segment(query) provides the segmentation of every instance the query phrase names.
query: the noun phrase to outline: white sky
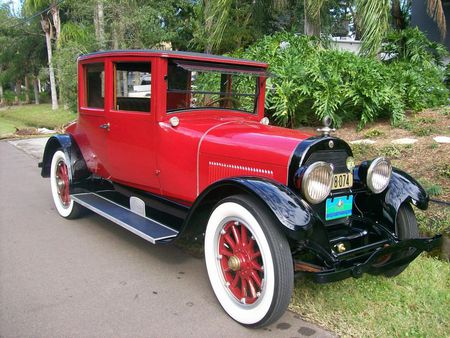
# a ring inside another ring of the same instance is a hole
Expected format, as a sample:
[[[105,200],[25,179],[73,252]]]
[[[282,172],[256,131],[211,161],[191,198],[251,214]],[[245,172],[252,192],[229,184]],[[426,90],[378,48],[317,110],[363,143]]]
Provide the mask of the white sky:
[[[20,0],[0,0],[0,4],[8,4],[12,3],[14,9],[14,13],[17,15],[20,14],[21,4],[22,1]]]

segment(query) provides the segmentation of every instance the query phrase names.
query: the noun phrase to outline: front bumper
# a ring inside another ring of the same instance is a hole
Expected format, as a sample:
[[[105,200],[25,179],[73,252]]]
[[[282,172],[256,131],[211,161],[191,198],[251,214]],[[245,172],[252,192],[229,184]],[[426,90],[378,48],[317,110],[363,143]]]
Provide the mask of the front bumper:
[[[373,252],[369,254],[366,260],[362,262],[356,263],[350,266],[342,267],[342,263],[346,263],[345,259],[337,262],[336,267],[332,268],[324,268],[314,267],[315,272],[309,271],[300,271],[296,272],[296,276],[304,276],[312,278],[316,283],[325,283],[337,281],[351,277],[357,278],[361,277],[363,273],[367,273],[375,275],[384,273],[394,268],[402,266],[407,264],[414,260],[418,255],[424,251],[428,252],[441,245],[442,238],[441,234],[431,238],[419,238],[399,241],[393,244],[386,244],[382,247],[376,248]]]

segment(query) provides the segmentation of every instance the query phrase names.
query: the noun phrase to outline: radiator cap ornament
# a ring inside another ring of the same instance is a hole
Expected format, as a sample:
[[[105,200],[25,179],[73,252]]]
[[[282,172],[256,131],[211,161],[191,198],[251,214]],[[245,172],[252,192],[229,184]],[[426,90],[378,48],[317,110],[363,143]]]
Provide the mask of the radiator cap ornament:
[[[331,132],[335,132],[337,130],[334,128],[330,128],[331,124],[332,124],[332,120],[330,116],[325,116],[322,121],[324,126],[325,127],[317,129],[317,131],[322,133],[322,136],[327,137],[328,135],[329,137]]]

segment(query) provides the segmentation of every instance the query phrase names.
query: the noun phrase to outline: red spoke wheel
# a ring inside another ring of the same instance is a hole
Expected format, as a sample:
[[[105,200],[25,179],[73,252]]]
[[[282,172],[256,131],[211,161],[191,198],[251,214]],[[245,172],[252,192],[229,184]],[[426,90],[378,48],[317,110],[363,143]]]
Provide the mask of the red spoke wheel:
[[[224,309],[233,319],[246,326],[257,327],[265,326],[277,320],[285,311],[291,297],[293,285],[293,268],[291,252],[287,240],[280,230],[274,218],[261,202],[248,196],[239,196],[228,197],[219,203],[210,216],[205,235],[205,259],[210,281],[217,298]]]
[[[59,150],[54,153],[51,164],[50,179],[52,195],[56,209],[61,216],[67,218],[76,218],[81,214],[82,207],[74,202],[70,196],[70,192],[69,187],[70,187],[69,170],[69,163],[63,151]]]
[[[245,225],[237,220],[226,223],[221,232],[219,239],[219,255],[220,263],[225,280],[232,294],[241,302],[245,304],[253,304],[261,294],[262,288],[262,282],[264,279],[264,272],[261,254],[259,247],[255,240]]]

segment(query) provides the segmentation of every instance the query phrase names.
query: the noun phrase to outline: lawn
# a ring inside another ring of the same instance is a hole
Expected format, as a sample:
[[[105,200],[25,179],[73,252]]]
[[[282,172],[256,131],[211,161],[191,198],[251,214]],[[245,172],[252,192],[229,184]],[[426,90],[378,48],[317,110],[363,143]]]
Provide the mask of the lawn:
[[[54,129],[59,128],[76,118],[76,114],[70,112],[63,109],[59,109],[53,112],[50,104],[42,104],[40,105],[24,105],[2,108],[0,111],[0,138],[11,136],[15,133],[17,129],[32,128],[43,128]]]
[[[446,262],[431,257],[419,256],[403,273],[394,278],[389,278],[366,275],[359,279],[349,279],[334,283],[321,285],[303,279],[297,280],[290,309],[297,313],[302,317],[320,325],[344,337],[448,337],[450,320],[450,265]]]

